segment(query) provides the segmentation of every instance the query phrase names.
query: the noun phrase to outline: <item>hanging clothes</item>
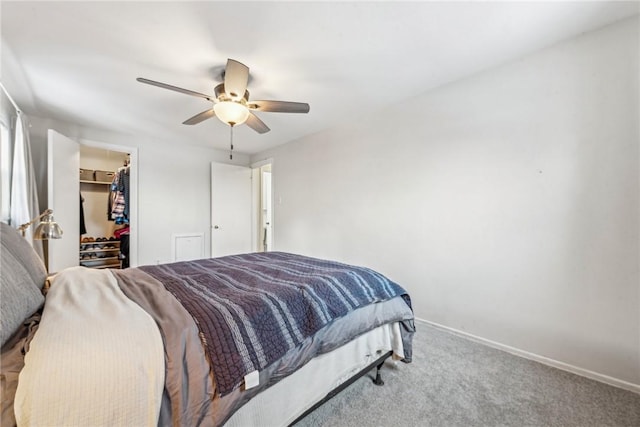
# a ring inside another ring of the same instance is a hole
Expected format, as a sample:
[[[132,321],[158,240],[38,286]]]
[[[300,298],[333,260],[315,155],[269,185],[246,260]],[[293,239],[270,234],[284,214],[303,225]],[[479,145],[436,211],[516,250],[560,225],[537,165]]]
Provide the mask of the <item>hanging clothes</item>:
[[[126,219],[127,217],[127,223],[129,216],[129,199],[130,177],[130,169],[128,165],[119,169],[118,187],[118,191],[122,193],[124,201],[124,205],[123,214]]]
[[[129,185],[130,181],[129,176],[129,165],[118,168],[120,169],[115,173],[111,185],[108,200],[108,219],[115,222],[117,224],[129,224]]]
[[[121,269],[129,268],[130,264],[129,259],[129,249],[130,227],[126,226],[114,232],[115,237],[120,240],[120,253],[119,257],[121,261]]]
[[[84,199],[80,192],[80,204],[79,202],[80,209],[80,213],[79,211],[80,217],[80,235],[86,234],[87,233],[84,216],[84,210],[83,205]]]

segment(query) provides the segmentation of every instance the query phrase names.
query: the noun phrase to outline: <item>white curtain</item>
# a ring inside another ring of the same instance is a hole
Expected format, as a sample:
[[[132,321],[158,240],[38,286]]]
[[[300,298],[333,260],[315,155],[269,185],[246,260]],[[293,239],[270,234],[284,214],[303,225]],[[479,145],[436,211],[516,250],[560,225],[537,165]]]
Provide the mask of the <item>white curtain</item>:
[[[10,216],[12,226],[16,228],[22,224],[26,223],[40,214],[36,184],[35,173],[31,156],[31,150],[26,117],[22,113],[18,113],[16,120],[12,170]],[[42,244],[40,240],[34,240],[33,237],[34,224],[26,230],[25,236],[32,245],[40,257],[43,258]]]

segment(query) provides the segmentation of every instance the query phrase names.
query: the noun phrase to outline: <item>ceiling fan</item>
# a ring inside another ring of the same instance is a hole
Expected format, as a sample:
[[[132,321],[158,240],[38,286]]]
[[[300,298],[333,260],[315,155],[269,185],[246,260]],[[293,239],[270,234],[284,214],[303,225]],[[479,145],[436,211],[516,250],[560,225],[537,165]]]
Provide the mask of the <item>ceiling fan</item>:
[[[212,107],[186,120],[183,124],[194,125],[213,117],[217,117],[223,122],[232,127],[246,122],[250,128],[261,134],[267,132],[271,129],[259,118],[252,111],[299,113],[308,113],[311,107],[306,103],[268,100],[249,101],[249,92],[247,88],[249,76],[249,67],[233,59],[228,59],[223,75],[224,81],[214,87],[214,96],[208,95],[140,77],[135,80],[140,82],[194,96],[203,98],[213,103]]]

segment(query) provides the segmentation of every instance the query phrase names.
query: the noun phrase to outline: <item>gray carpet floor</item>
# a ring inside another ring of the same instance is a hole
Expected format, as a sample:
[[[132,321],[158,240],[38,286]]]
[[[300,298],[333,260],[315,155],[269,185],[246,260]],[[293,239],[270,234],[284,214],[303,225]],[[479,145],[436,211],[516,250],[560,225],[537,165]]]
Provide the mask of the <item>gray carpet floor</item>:
[[[418,330],[414,339],[414,361],[410,364],[387,362],[382,370],[385,385],[379,388],[371,383],[375,370],[358,380],[335,397],[299,422],[296,427],[319,426],[527,426],[640,426],[640,395],[506,353],[433,327],[417,321]]]

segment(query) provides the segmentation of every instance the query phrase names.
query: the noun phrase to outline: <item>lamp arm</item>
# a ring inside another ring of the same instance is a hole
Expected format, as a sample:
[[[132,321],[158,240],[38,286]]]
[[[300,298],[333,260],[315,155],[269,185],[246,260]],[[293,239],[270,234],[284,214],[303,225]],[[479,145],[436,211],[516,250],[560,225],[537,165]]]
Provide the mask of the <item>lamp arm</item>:
[[[53,213],[53,209],[47,209],[43,212],[37,217],[33,219],[27,223],[21,225],[18,229],[21,233],[24,238],[25,234],[25,233],[29,226],[43,218],[45,216]]]

